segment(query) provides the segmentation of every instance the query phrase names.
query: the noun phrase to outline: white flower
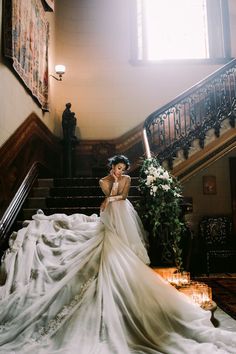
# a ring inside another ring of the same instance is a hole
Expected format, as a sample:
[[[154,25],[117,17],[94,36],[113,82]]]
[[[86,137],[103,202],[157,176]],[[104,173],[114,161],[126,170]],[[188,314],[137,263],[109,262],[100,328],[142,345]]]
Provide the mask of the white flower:
[[[163,190],[167,191],[171,189],[169,185],[160,185],[160,186]]]
[[[154,169],[155,168],[149,168],[149,174],[153,175]]]
[[[154,195],[157,191],[158,187],[157,186],[153,186],[152,188]]]
[[[181,197],[181,194],[174,191],[174,196],[177,197]]]
[[[170,178],[169,174],[166,170],[162,175],[162,176],[159,177],[166,180],[168,180]]]
[[[146,184],[147,186],[151,186],[149,185],[152,184],[155,179],[155,177],[151,175],[147,175],[147,179]]]
[[[153,186],[152,189],[154,195],[156,195],[157,190],[157,186]]]
[[[157,168],[153,173],[153,175],[155,178],[159,178],[160,176],[160,172]]]
[[[165,171],[162,166],[159,166],[157,169],[158,172],[160,173],[164,173]]]

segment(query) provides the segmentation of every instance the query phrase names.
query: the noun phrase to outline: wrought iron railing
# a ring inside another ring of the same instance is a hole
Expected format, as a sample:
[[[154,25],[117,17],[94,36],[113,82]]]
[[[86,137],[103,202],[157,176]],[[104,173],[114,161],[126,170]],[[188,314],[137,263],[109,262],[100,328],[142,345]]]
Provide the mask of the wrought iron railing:
[[[220,135],[220,130],[222,121],[228,118],[231,126],[235,128],[236,110],[236,59],[233,59],[227,64],[170,102],[147,117],[144,124],[143,135],[146,156],[150,157],[151,153],[159,158],[160,163],[167,160],[171,169],[173,166],[173,160],[176,156],[178,150],[183,150],[184,157],[188,159],[189,150],[194,139],[198,139],[201,148],[203,148],[205,143],[206,133],[209,129],[213,128],[217,137]]]

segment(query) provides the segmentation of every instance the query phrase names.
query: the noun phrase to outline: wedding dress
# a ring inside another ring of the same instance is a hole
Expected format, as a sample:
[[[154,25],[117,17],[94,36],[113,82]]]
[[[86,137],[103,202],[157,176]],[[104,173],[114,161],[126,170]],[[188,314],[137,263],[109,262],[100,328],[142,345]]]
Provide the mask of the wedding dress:
[[[236,353],[236,337],[233,333],[214,328],[210,321],[210,312],[203,310],[189,301],[187,297],[168,284],[147,265],[149,261],[145,247],[145,239],[141,222],[129,199],[122,199],[110,203],[100,215],[87,216],[82,214],[67,215],[57,214],[48,216],[38,212],[27,225],[11,236],[9,248],[5,254],[1,268],[0,307],[0,354],[29,354],[155,354],[159,353],[174,354],[213,354]]]

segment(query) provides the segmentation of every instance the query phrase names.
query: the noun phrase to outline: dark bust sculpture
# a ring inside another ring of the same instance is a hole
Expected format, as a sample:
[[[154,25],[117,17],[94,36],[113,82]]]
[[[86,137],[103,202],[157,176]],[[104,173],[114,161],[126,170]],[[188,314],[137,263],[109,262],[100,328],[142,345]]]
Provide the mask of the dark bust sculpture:
[[[71,103],[67,103],[66,105],[66,109],[64,111],[62,115],[62,123],[63,133],[63,137],[65,141],[76,141],[77,139],[75,135],[76,124],[77,120],[74,112],[71,112]]]

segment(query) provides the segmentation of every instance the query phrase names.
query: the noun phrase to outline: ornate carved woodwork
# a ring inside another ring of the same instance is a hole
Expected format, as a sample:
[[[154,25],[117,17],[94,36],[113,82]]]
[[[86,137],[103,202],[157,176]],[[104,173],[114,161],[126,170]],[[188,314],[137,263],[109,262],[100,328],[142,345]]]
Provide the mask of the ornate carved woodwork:
[[[107,159],[115,154],[120,153],[127,155],[132,162],[131,169],[130,168],[131,175],[139,166],[140,158],[144,154],[142,138],[142,124],[126,133],[120,137],[116,139],[106,140],[86,140],[80,141],[80,144],[76,146],[75,151],[75,176],[86,175],[98,175],[103,174],[108,171],[106,169]]]
[[[154,112],[145,120],[144,129],[146,129],[149,140],[150,148],[153,153],[158,156],[160,163],[167,160],[171,169],[173,166],[173,159],[179,150],[183,150],[186,160],[189,155],[189,150],[193,141],[198,138],[200,148],[204,149],[205,144],[206,132],[213,128],[217,138],[219,135],[223,120],[228,119],[231,127],[235,128],[236,110],[236,59],[234,59],[201,82],[185,92],[160,109]]]
[[[236,246],[235,239],[232,233],[232,221],[231,217],[227,216],[218,215],[216,216],[204,216],[200,222],[200,235],[202,243],[202,250],[204,257],[205,255],[206,269],[207,273],[214,272],[223,272],[225,271],[232,272],[236,269],[234,260],[236,255]]]
[[[199,171],[205,168],[225,155],[236,148],[236,129],[229,129],[225,134],[216,139],[210,143],[202,150],[200,150],[178,165],[173,168],[172,172],[182,183],[188,179]]]
[[[62,149],[60,140],[53,135],[50,131],[36,115],[33,112],[6,142],[0,149],[0,217],[1,217],[30,169],[36,162],[39,167],[39,174],[45,176],[56,176],[60,175],[62,167]]]

